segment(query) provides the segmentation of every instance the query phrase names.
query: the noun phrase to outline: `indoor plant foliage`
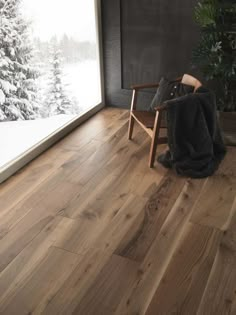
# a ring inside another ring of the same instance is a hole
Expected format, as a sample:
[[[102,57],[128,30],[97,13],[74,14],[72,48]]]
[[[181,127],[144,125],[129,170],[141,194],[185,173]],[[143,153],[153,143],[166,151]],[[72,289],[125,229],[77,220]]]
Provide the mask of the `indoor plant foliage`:
[[[198,3],[195,9],[195,17],[197,22],[200,26],[200,42],[198,46],[194,51],[193,58],[194,64],[198,66],[207,80],[217,80],[219,85],[217,106],[220,111],[236,111],[236,97],[235,93],[236,73],[236,4],[235,0],[203,0]]]

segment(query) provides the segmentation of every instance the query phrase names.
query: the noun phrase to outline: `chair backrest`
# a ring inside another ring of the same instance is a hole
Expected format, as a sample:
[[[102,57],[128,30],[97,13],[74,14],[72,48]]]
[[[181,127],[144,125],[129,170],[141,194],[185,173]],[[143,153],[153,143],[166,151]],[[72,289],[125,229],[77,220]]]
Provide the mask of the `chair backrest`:
[[[192,76],[187,74],[184,74],[182,78],[181,83],[188,85],[190,85],[194,87],[194,93],[201,85],[202,87],[202,83],[199,80]]]

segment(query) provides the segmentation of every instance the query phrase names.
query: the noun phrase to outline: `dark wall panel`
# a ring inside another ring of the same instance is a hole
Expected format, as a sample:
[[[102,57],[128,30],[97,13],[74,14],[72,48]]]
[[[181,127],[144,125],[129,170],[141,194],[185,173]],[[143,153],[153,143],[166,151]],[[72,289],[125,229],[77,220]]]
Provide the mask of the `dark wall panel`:
[[[163,0],[127,0],[121,0],[121,18],[122,60],[122,80],[124,88],[129,88],[133,82],[154,82],[164,75],[171,77],[190,71],[190,62],[192,49],[196,42],[197,30],[193,20],[193,8],[197,1],[195,0],[173,0],[169,1]]]
[[[198,0],[103,0],[103,22],[105,77],[106,93],[107,104],[122,107],[129,107],[131,95],[130,85],[140,83],[156,82],[164,75],[171,78],[186,72],[194,74],[190,65],[192,50],[198,39],[198,31],[193,19],[193,9]],[[152,93],[142,93],[140,99],[140,103],[145,104],[149,104],[152,97]]]

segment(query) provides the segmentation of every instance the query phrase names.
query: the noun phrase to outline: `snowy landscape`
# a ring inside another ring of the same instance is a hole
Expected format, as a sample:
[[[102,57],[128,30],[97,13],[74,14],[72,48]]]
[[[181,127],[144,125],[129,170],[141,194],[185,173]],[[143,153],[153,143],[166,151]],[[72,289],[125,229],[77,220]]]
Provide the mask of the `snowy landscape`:
[[[25,152],[29,150],[38,143],[63,126],[77,116],[69,115],[58,115],[45,119],[14,121],[7,122],[0,124],[0,133],[5,136],[0,138],[0,145],[4,150],[1,149],[0,160],[0,168],[5,166],[13,160],[20,156]],[[17,142],[16,139],[16,134],[17,136]]]
[[[99,103],[101,99],[100,77],[97,50],[94,2],[89,0],[84,7],[82,0],[69,0],[69,5],[65,7],[62,1],[52,0],[48,1],[44,0],[0,0],[0,130],[1,134],[0,143],[1,152],[0,157],[0,168],[16,158],[69,121]]]

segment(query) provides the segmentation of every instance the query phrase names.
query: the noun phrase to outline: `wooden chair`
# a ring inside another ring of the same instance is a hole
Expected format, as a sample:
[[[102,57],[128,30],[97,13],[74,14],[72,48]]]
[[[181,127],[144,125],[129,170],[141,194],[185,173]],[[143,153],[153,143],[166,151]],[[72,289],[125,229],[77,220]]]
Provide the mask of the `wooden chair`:
[[[131,105],[129,123],[128,135],[128,139],[131,140],[133,131],[134,124],[135,120],[147,133],[151,138],[151,144],[149,158],[149,166],[151,169],[154,165],[155,158],[157,146],[159,144],[167,143],[167,137],[159,137],[161,127],[161,123],[162,115],[163,111],[166,110],[166,105],[162,104],[155,108],[156,112],[144,111],[140,111],[136,109],[137,103],[138,91],[149,88],[156,88],[159,86],[159,82],[155,84],[150,84],[136,85],[132,86],[133,91]],[[202,85],[201,82],[192,76],[184,73],[183,77],[178,78],[173,81],[180,82],[184,84],[190,85],[194,87],[194,92]]]

